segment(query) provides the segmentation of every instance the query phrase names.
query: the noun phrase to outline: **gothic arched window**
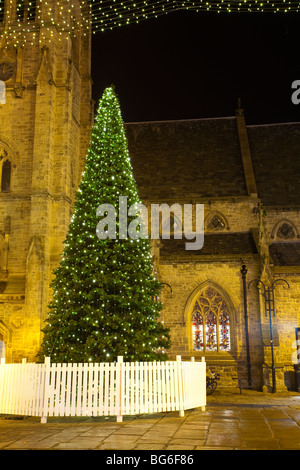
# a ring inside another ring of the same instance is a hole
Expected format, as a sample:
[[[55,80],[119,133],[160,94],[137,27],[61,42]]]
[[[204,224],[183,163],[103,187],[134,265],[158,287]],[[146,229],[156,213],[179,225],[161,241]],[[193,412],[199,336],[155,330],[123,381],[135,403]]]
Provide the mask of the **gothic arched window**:
[[[207,287],[198,297],[194,305],[192,315],[192,337],[193,351],[201,351],[205,352],[210,351],[220,352],[225,351],[230,351],[231,347],[230,334],[230,318],[228,305],[221,295],[211,287]]]
[[[216,231],[229,230],[229,228],[228,223],[226,219],[221,213],[217,212],[214,212],[207,215],[205,223],[206,229],[206,230],[212,232]]]
[[[272,230],[271,237],[276,242],[287,242],[292,241],[298,238],[300,238],[299,233],[296,227],[293,222],[287,219],[281,219],[280,221],[276,223]]]
[[[11,164],[10,160],[5,160],[2,165],[1,178],[1,192],[9,192],[10,190],[11,170]]]
[[[277,231],[277,238],[284,239],[282,240],[287,240],[291,239],[295,237],[295,232],[293,227],[290,223],[286,222],[283,222],[279,227]]]

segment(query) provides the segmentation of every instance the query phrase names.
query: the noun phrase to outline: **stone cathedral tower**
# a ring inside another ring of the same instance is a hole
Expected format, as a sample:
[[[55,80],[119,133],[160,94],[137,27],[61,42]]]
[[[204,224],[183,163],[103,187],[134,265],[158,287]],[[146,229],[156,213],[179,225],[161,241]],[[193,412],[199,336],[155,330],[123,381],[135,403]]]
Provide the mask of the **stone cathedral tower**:
[[[2,93],[0,97],[0,302],[0,357],[6,356],[6,362],[19,362],[23,356],[30,361],[34,361],[40,342],[41,328],[46,317],[50,291],[51,274],[59,262],[63,243],[69,224],[74,192],[78,186],[91,131],[92,118],[91,75],[90,71],[91,55],[91,36],[80,24],[81,9],[75,0],[72,7],[72,18],[67,19],[68,29],[59,22],[63,2],[53,0],[33,3],[0,0],[0,81]]]

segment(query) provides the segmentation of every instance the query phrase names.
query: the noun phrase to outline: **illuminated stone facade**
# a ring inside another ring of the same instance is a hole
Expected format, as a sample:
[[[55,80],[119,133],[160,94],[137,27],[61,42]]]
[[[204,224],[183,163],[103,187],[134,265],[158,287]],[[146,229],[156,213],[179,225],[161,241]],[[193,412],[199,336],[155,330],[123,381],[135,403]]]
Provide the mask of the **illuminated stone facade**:
[[[171,358],[180,353],[184,359],[205,357],[209,367],[220,372],[223,388],[250,387],[272,391],[272,363],[269,316],[265,317],[265,299],[259,292],[273,284],[276,312],[272,320],[273,345],[276,376],[276,390],[294,389],[296,385],[293,361],[296,355],[296,330],[300,325],[300,144],[300,124],[296,123],[264,126],[246,126],[243,111],[238,109],[236,115],[228,118],[128,124],[126,127],[133,166],[142,199],[147,204],[155,203],[204,204],[205,226],[204,247],[198,251],[185,251],[185,240],[166,239],[156,243],[153,250],[158,278],[165,283],[162,296],[164,304],[163,319],[172,332]],[[222,346],[222,325],[217,309],[207,297],[210,289],[224,301],[224,312],[229,312],[229,322],[224,331],[229,334],[227,349]],[[247,271],[243,280],[242,265]],[[199,308],[199,295],[204,303]],[[193,315],[199,316],[197,322],[193,321]],[[212,331],[215,336],[211,346]]]
[[[2,40],[0,51],[0,80],[5,83],[5,104],[0,105],[0,171],[1,181],[0,204],[0,341],[5,347],[6,361],[18,362],[25,356],[30,361],[34,360],[41,338],[41,329],[46,315],[50,292],[49,287],[52,272],[59,260],[69,223],[71,207],[75,190],[78,186],[91,131],[92,113],[90,64],[90,37],[78,34],[73,40],[68,34],[48,25],[38,27],[38,32],[27,33],[27,43],[19,48]],[[5,176],[3,170],[6,161],[10,162],[10,175]],[[6,24],[8,18],[4,16],[2,26]],[[9,8],[15,3],[8,2]],[[28,30],[32,26],[29,21]]]
[[[170,358],[180,353],[183,359],[206,357],[208,366],[221,372],[221,386],[228,388],[246,387],[271,389],[271,355],[269,318],[265,318],[265,304],[255,282],[248,288],[249,281],[260,279],[267,288],[276,280],[285,279],[274,284],[276,312],[273,322],[273,340],[277,390],[296,387],[292,355],[295,351],[295,329],[300,327],[300,177],[299,163],[300,143],[300,124],[246,126],[242,110],[238,109],[235,116],[222,119],[125,124],[134,172],[143,201],[148,205],[152,203],[205,204],[205,229],[204,248],[198,251],[185,251],[184,240],[161,240],[152,244],[157,275],[164,284],[162,320],[171,328],[172,342]],[[51,274],[59,261],[63,242],[68,228],[74,193],[78,185],[93,122],[90,68],[90,37],[80,34],[73,38],[48,26],[41,27],[22,48],[13,48],[2,41],[0,52],[0,79],[6,83],[6,101],[0,108],[0,355],[5,356],[7,362],[19,362],[24,357],[33,362],[39,346],[49,298]],[[218,309],[213,317],[213,294],[216,304],[224,303],[228,324],[222,323]],[[197,306],[200,298],[211,310]],[[241,271],[243,265],[247,272],[244,283]],[[197,326],[193,319],[198,311]]]

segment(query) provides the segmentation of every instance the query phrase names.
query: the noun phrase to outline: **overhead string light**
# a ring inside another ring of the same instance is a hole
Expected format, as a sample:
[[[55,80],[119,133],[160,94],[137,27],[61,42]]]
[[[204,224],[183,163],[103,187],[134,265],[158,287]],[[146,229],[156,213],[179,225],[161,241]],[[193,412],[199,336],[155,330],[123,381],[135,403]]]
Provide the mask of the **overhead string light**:
[[[189,10],[198,12],[257,13],[291,13],[300,11],[300,2],[293,0],[200,0],[193,1],[189,0],[178,1],[174,0],[122,0],[0,0],[0,36],[12,39],[15,44],[30,42],[34,43],[35,36],[40,41],[51,40],[55,37],[84,35],[92,33],[103,32],[143,21],[180,10]]]
[[[92,16],[91,1],[82,0],[0,0],[0,48],[12,44],[16,46],[23,45],[28,42],[32,44],[50,42],[55,38],[61,39],[66,38],[75,37],[79,35],[88,35],[92,30]]]
[[[292,0],[282,0],[278,1],[264,0],[200,0],[194,1],[188,0],[178,1],[172,0],[150,1],[141,1],[127,0],[123,1],[101,0],[91,0],[92,10],[92,28],[94,33],[98,30],[104,31],[133,23],[139,23],[140,21],[159,16],[180,10],[192,10],[198,12],[204,11],[219,12],[268,12],[277,13],[300,12],[300,2]]]

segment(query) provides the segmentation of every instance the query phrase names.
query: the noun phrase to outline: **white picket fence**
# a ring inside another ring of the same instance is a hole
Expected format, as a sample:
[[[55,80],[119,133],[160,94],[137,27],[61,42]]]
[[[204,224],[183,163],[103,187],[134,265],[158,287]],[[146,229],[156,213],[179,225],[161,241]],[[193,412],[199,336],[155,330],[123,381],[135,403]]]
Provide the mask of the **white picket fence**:
[[[180,416],[184,416],[184,410],[199,407],[205,410],[206,402],[206,365],[204,357],[201,362],[195,362],[192,358],[191,362],[181,361],[181,357],[177,356],[176,361],[152,362],[123,362],[123,358],[119,357],[117,362],[111,363],[85,363],[81,364],[69,363],[50,363],[50,358],[46,358],[44,364],[28,363],[24,360],[21,364],[5,364],[3,360],[0,366],[0,414],[10,414],[32,416],[41,416],[41,422],[47,422],[47,416],[116,416],[118,421],[122,421],[122,416],[171,411],[179,411]]]

